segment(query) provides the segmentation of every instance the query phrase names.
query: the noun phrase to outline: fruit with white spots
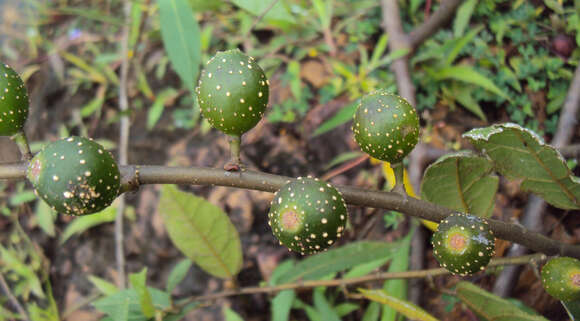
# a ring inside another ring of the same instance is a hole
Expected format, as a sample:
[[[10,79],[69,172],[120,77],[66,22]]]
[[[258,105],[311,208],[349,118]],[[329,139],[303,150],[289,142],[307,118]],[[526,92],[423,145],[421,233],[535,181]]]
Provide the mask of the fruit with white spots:
[[[326,249],[336,242],[342,235],[345,229],[348,215],[346,205],[341,193],[330,184],[314,178],[303,178],[299,177],[283,186],[274,196],[269,213],[269,224],[279,241],[290,249],[303,254],[312,254]]]
[[[269,83],[263,71],[253,58],[246,55],[237,49],[219,52],[212,58],[208,62],[201,74],[196,92],[201,112],[213,127],[229,135],[240,136],[255,126],[262,119],[268,103],[269,91]]]
[[[45,146],[30,162],[27,171],[27,177],[34,187],[37,194],[57,212],[74,215],[84,215],[98,212],[109,206],[117,196],[120,188],[120,174],[119,169],[112,155],[99,144],[87,138],[73,136],[53,142]]]
[[[580,299],[580,260],[569,257],[558,257],[550,260],[545,264],[541,271],[542,282],[545,290],[552,296],[562,301],[576,300]]]
[[[354,133],[355,140],[364,152],[375,158],[392,163],[399,163],[414,148],[418,141],[419,133],[419,120],[415,109],[403,98],[397,95],[387,92],[383,90],[379,90],[362,97],[354,118],[352,129]]]
[[[8,65],[0,63],[0,136],[11,136],[21,131],[24,125],[28,115],[29,105],[29,100],[27,91],[20,76],[10,67]]]
[[[442,220],[432,238],[432,244],[434,248],[434,255],[440,265],[448,270],[453,274],[458,274],[464,276],[468,274],[472,274],[485,269],[491,258],[495,253],[495,238],[491,229],[488,223],[485,219],[472,215],[461,213],[455,213]]]

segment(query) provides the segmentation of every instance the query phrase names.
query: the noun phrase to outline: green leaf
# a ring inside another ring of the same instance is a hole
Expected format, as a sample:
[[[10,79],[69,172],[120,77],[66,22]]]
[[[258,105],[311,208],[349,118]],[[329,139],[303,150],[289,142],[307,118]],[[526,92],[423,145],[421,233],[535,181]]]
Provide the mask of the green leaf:
[[[225,307],[223,308],[223,312],[225,319],[225,321],[244,321],[242,317],[237,313],[231,309],[227,307]]]
[[[150,130],[154,127],[160,118],[168,102],[172,100],[176,97],[178,93],[175,89],[171,88],[165,88],[161,93],[157,95],[155,100],[148,112],[147,123],[147,129]]]
[[[436,80],[453,79],[473,84],[483,88],[507,100],[511,99],[489,79],[476,71],[472,67],[466,66],[449,66],[437,70],[433,75]]]
[[[108,316],[115,321],[147,321],[148,319],[141,310],[141,307],[138,295],[134,289],[127,289],[93,302],[95,308]],[[153,288],[147,288],[150,294],[154,305],[159,310],[165,310],[171,306],[171,300],[169,294]]]
[[[43,231],[49,236],[54,237],[55,235],[55,226],[54,222],[57,216],[56,212],[50,208],[47,203],[41,200],[38,200],[35,213],[38,224]]]
[[[302,279],[305,280],[315,280],[330,274],[348,269],[360,264],[377,260],[378,258],[389,257],[399,248],[400,242],[361,241],[348,244],[344,246],[326,251],[306,258],[297,264],[282,276],[280,277],[280,281],[286,283]]]
[[[488,158],[477,156],[470,152],[459,152],[443,156],[427,168],[424,174],[421,186],[421,198],[428,201],[447,207],[454,210],[482,217],[490,217],[493,211],[495,200],[495,195],[497,191],[499,182],[499,178],[493,174],[493,164]]]
[[[311,136],[314,137],[325,133],[353,119],[353,116],[358,107],[358,101],[344,107],[340,110],[331,118],[320,125]]]
[[[116,285],[113,284],[101,278],[91,275],[89,276],[88,277],[89,281],[102,293],[107,296],[109,296],[119,292],[119,290]]]
[[[560,3],[558,1],[554,0],[544,0],[544,4],[552,10],[556,12],[558,14],[564,14],[564,9]]]
[[[162,189],[159,205],[164,221],[170,237],[175,246],[187,257],[197,264],[209,274],[222,278],[231,278],[239,272],[242,266],[242,257],[241,244],[238,233],[228,216],[219,208],[203,199],[179,190],[173,185],[165,185]]]
[[[506,123],[483,128],[474,129],[464,134],[464,137],[468,138],[476,148],[482,151],[493,160],[496,170],[503,175],[511,179],[522,180],[521,188],[539,195],[552,205],[564,209],[580,209],[580,180],[572,174],[561,154],[553,147],[544,143],[542,139],[532,131],[512,123]]]
[[[458,284],[456,289],[457,297],[473,311],[485,320],[490,321],[548,321],[545,318],[525,312],[509,301],[494,295],[472,284],[472,283],[463,281]]]
[[[561,301],[562,304],[566,310],[569,316],[572,321],[579,321],[580,319],[580,300],[576,300],[574,301]]]
[[[465,30],[468,25],[475,7],[479,0],[468,0],[461,4],[457,11],[453,26],[454,36],[458,37],[462,36]]]
[[[411,238],[416,230],[414,227],[409,234],[404,239],[401,246],[393,256],[393,260],[389,266],[388,272],[400,272],[407,271],[409,263],[409,257]],[[392,279],[384,282],[383,289],[392,296],[398,299],[404,300],[407,296],[407,280],[403,279]],[[397,311],[388,305],[383,305],[381,321],[397,321]]]
[[[190,259],[184,259],[176,265],[172,270],[168,278],[166,292],[170,293],[174,290],[177,285],[182,282],[185,277],[190,269],[193,263]]]
[[[475,114],[483,121],[487,122],[487,118],[483,112],[481,107],[477,101],[473,96],[473,92],[471,86],[455,86],[452,88],[453,94],[453,98],[456,100],[468,110]]]
[[[378,321],[380,316],[381,308],[382,304],[381,306],[378,302],[370,302],[365,312],[361,321]]]
[[[116,203],[112,203],[114,204],[100,212],[94,214],[83,216],[77,217],[70,223],[66,227],[63,233],[60,238],[60,244],[65,243],[68,239],[74,235],[80,234],[93,227],[103,224],[112,222],[115,220],[117,209]]]
[[[343,317],[359,309],[361,305],[352,303],[346,302],[342,303],[335,306],[334,309],[339,317]]]
[[[150,294],[146,286],[147,268],[143,268],[141,272],[137,273],[133,273],[129,275],[130,282],[138,297],[142,313],[148,318],[152,318],[155,314],[155,308]]]
[[[451,49],[447,54],[447,56],[445,64],[450,66],[459,54],[461,50],[483,29],[483,26],[479,26],[474,28],[467,34],[457,39],[454,39],[453,44],[454,44]]]
[[[190,7],[186,0],[158,0],[160,16],[161,33],[164,45],[174,69],[189,90],[193,91],[198,74],[201,56],[200,28]]]
[[[341,320],[334,310],[330,303],[327,300],[325,296],[325,287],[319,287],[314,290],[313,296],[313,300],[314,306],[321,316],[324,316],[324,321],[339,321]]]
[[[413,320],[426,321],[438,321],[438,320],[425,311],[419,307],[410,302],[403,300],[399,299],[389,295],[386,291],[382,290],[371,290],[359,289],[363,296],[371,300],[387,305],[391,307],[406,317]]]
[[[277,294],[272,301],[271,305],[272,321],[288,321],[293,302],[296,295],[294,290],[284,290]]]
[[[260,16],[264,15],[262,19],[271,23],[284,25],[289,24],[295,24],[296,22],[294,18],[290,13],[286,7],[284,1],[280,0],[266,0],[268,1],[260,0],[231,0],[235,5],[249,12],[255,16]],[[268,9],[272,4],[273,1],[277,1],[277,3],[272,7],[268,10]]]

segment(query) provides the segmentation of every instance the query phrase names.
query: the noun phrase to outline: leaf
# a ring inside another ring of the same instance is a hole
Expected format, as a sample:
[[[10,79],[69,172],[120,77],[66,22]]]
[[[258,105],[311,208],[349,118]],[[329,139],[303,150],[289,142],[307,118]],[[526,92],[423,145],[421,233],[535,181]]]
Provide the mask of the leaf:
[[[54,237],[55,235],[55,226],[54,222],[57,216],[55,211],[50,208],[47,203],[41,200],[38,200],[35,213],[38,224],[43,231],[49,236]]]
[[[287,9],[283,1],[279,0],[233,0],[232,1],[235,5],[249,12],[255,16],[263,16],[263,20],[268,21],[275,24],[295,24],[296,22],[294,18]],[[273,1],[277,1],[277,3],[272,7],[268,10],[268,9],[272,4]]]
[[[484,121],[487,122],[487,118],[483,112],[482,108],[474,97],[473,97],[471,88],[463,86],[455,86],[452,89],[453,94],[453,98],[457,101],[467,109]]]
[[[147,129],[150,130],[153,128],[160,118],[166,105],[178,95],[178,93],[175,89],[171,88],[165,88],[161,93],[157,95],[155,100],[148,112],[147,123]]]
[[[114,321],[147,321],[148,319],[141,310],[141,307],[138,296],[134,289],[127,289],[93,302],[96,309],[107,315]],[[165,310],[171,306],[171,300],[169,294],[153,288],[147,288],[151,296],[154,305],[159,310]]]
[[[340,110],[332,117],[328,120],[321,124],[314,132],[311,137],[314,137],[325,133],[353,119],[353,116],[358,107],[358,101],[344,107]]]
[[[564,14],[564,8],[563,8],[561,3],[556,0],[544,0],[544,4],[552,10],[556,12],[558,14]]]
[[[487,158],[474,155],[470,152],[459,152],[443,156],[427,168],[424,174],[421,186],[421,196],[424,200],[438,204],[460,212],[468,213],[481,217],[490,217],[493,211],[495,201],[495,197],[499,183],[499,178],[493,174],[493,163]]]
[[[190,91],[193,91],[198,76],[201,54],[200,28],[189,5],[186,0],[158,0],[160,16],[161,33],[164,45],[173,67],[183,82]]]
[[[116,203],[112,203],[114,204],[105,209],[100,212],[94,214],[83,216],[77,217],[70,223],[66,227],[63,233],[60,238],[60,244],[64,243],[71,237],[82,233],[93,227],[103,224],[112,222],[115,220],[117,209]]]
[[[468,0],[461,4],[457,11],[453,26],[454,36],[458,37],[462,36],[465,30],[468,25],[475,7],[479,0]]]
[[[359,157],[363,155],[365,155],[361,152],[347,152],[340,154],[330,161],[324,168],[324,170],[327,170],[337,165],[345,162]]]
[[[415,233],[416,229],[413,228],[404,239],[401,246],[393,256],[393,260],[389,266],[388,272],[400,272],[407,271],[409,263],[409,256],[411,240],[412,235]],[[392,296],[398,299],[404,300],[407,296],[407,280],[403,279],[392,279],[384,282],[383,289]],[[383,305],[381,321],[397,321],[397,311],[388,305]]]
[[[225,307],[223,308],[223,312],[225,319],[225,321],[244,321],[242,317],[237,313],[231,309],[227,307]]]
[[[172,269],[168,278],[166,292],[170,293],[174,290],[177,285],[182,282],[185,277],[190,269],[193,263],[190,259],[183,259]]]
[[[473,311],[483,318],[488,321],[548,321],[545,318],[525,312],[512,303],[506,300],[492,294],[472,284],[472,283],[463,281],[458,284],[456,289],[457,297]]]
[[[368,306],[365,312],[361,321],[378,321],[379,319],[380,314],[381,310],[381,305],[377,302],[371,302]]]
[[[319,287],[314,290],[313,296],[313,300],[314,306],[321,316],[324,316],[324,321],[339,321],[341,320],[325,297],[325,287]]]
[[[474,70],[472,67],[466,66],[449,66],[437,70],[433,75],[436,80],[453,79],[473,84],[483,88],[507,100],[510,100],[508,96],[500,89],[488,78]]]
[[[445,65],[451,65],[456,58],[464,47],[483,29],[483,26],[479,26],[474,28],[466,35],[453,40],[453,45],[450,50],[447,54]]]
[[[280,281],[284,283],[292,282],[300,279],[307,280],[315,280],[334,272],[342,271],[364,263],[374,261],[380,258],[391,256],[400,246],[400,242],[361,241],[348,244],[342,247],[336,248],[308,257],[300,262],[280,277]]]
[[[231,278],[239,272],[242,266],[242,257],[241,244],[238,233],[228,216],[219,208],[203,199],[188,193],[180,191],[173,185],[165,185],[162,189],[159,205],[169,236],[176,247],[187,257],[197,264],[209,274],[222,278]]]
[[[141,272],[137,273],[133,273],[129,275],[129,278],[131,285],[135,291],[139,300],[140,305],[142,313],[148,318],[152,318],[155,314],[155,308],[150,294],[147,288],[146,284],[147,268],[143,268]]]
[[[580,180],[572,174],[561,154],[554,148],[544,143],[542,139],[532,131],[512,123],[506,123],[472,130],[463,135],[472,142],[475,147],[483,152],[493,160],[496,170],[503,175],[511,179],[518,179],[522,180],[521,188],[539,195],[552,205],[564,209],[580,209]]]
[[[105,295],[109,296],[114,294],[118,292],[119,290],[116,285],[113,284],[101,278],[91,275],[89,276],[88,277],[89,281],[102,293]]]
[[[579,299],[574,301],[561,301],[562,304],[567,312],[569,316],[572,321],[576,321],[580,320],[580,303]]]
[[[426,321],[438,321],[438,320],[425,311],[419,307],[410,302],[403,300],[399,299],[389,295],[386,291],[382,290],[371,290],[359,289],[363,296],[370,300],[378,302],[387,305],[391,307],[406,317],[413,320]]]
[[[280,292],[276,295],[272,301],[271,305],[272,321],[288,321],[290,313],[291,308],[296,295],[293,290],[285,290]]]

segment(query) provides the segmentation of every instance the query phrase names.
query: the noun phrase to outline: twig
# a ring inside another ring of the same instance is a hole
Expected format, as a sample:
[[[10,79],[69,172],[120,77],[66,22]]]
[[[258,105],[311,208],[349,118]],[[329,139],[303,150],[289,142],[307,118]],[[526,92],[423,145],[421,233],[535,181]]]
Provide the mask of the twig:
[[[576,123],[577,112],[580,107],[580,64],[575,71],[574,78],[568,90],[568,94],[561,112],[557,131],[551,143],[561,151],[571,140],[573,136]],[[542,216],[547,206],[545,202],[540,198],[534,195],[530,195],[523,216],[522,223],[524,227],[536,231],[541,232],[542,228],[541,221]],[[517,278],[519,270],[517,267],[511,267],[504,270],[497,278],[494,285],[493,292],[497,295],[508,296]],[[508,252],[508,256],[515,256],[523,254],[527,251],[519,245],[513,245]],[[576,156],[578,151],[575,151]]]
[[[327,181],[334,177],[343,173],[362,163],[368,159],[370,158],[370,156],[366,154],[357,158],[352,161],[345,164],[327,173],[321,177],[322,180]]]
[[[131,1],[126,0],[124,5],[125,17],[125,22],[122,33],[122,37],[121,52],[122,58],[119,91],[119,107],[122,114],[120,122],[119,155],[119,165],[126,165],[128,162],[128,151],[130,128],[130,120],[128,115],[129,105],[127,91],[127,87],[129,68],[129,31],[131,15]],[[125,274],[125,259],[123,243],[124,243],[124,231],[123,217],[125,209],[125,198],[122,194],[118,201],[118,207],[115,220],[115,248],[119,287],[125,288],[126,279]]]
[[[326,280],[302,281],[274,286],[256,287],[248,287],[232,290],[228,290],[210,294],[188,298],[183,305],[186,305],[191,302],[214,300],[227,297],[250,294],[273,293],[279,292],[285,290],[291,290],[306,289],[323,286],[327,287],[346,286],[350,285],[392,279],[405,279],[424,278],[450,274],[450,272],[443,268],[398,272],[383,272],[355,278]],[[487,267],[510,265],[516,265],[527,264],[536,261],[542,261],[547,259],[546,255],[538,254],[509,258],[501,258],[492,260]]]
[[[26,320],[30,320],[28,315],[22,306],[17,299],[13,294],[10,289],[2,273],[0,273],[0,285],[11,303],[20,315]]]
[[[137,187],[141,184],[164,184],[222,186],[233,187],[256,190],[274,193],[294,178],[249,170],[242,172],[229,172],[221,169],[202,167],[177,167],[134,165],[120,166],[123,180],[122,184],[126,186],[131,181],[130,186]],[[373,190],[349,186],[335,186],[343,195],[347,204],[378,208],[397,211],[416,217],[434,221],[439,221],[451,214],[452,210],[439,205],[422,200],[409,197],[403,197],[396,193]],[[580,246],[565,244],[529,230],[517,224],[508,223],[492,219],[487,220],[496,237],[521,244],[532,250],[550,255],[563,255],[580,258]],[[9,178],[16,179],[24,179],[26,174],[26,166],[22,164],[0,165],[0,178],[4,178],[1,174],[8,173]]]
[[[564,157],[569,158],[579,158],[580,154],[580,144],[571,144],[573,145],[564,146],[560,148],[558,148],[559,151]]]
[[[443,0],[438,9],[421,25],[417,27],[412,31],[410,33],[408,37],[408,43],[411,48],[415,49],[432,35],[452,17],[456,9],[464,1],[460,0]]]

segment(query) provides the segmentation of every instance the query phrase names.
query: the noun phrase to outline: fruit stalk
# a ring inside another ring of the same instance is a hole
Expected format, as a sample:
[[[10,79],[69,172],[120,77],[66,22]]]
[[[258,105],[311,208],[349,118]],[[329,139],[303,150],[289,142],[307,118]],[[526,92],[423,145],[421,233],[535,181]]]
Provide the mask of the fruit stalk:
[[[404,166],[402,162],[399,162],[391,165],[394,172],[395,178],[395,184],[392,190],[392,192],[398,193],[399,194],[405,196],[407,195],[405,190],[404,183]]]
[[[232,136],[228,135],[228,141],[230,148],[231,159],[224,167],[225,170],[230,171],[238,171],[243,168],[241,161],[240,155],[241,149],[241,136]]]
[[[11,138],[17,145],[21,154],[21,157],[22,161],[28,161],[32,158],[32,154],[29,145],[28,140],[23,130],[21,130],[12,136]]]

